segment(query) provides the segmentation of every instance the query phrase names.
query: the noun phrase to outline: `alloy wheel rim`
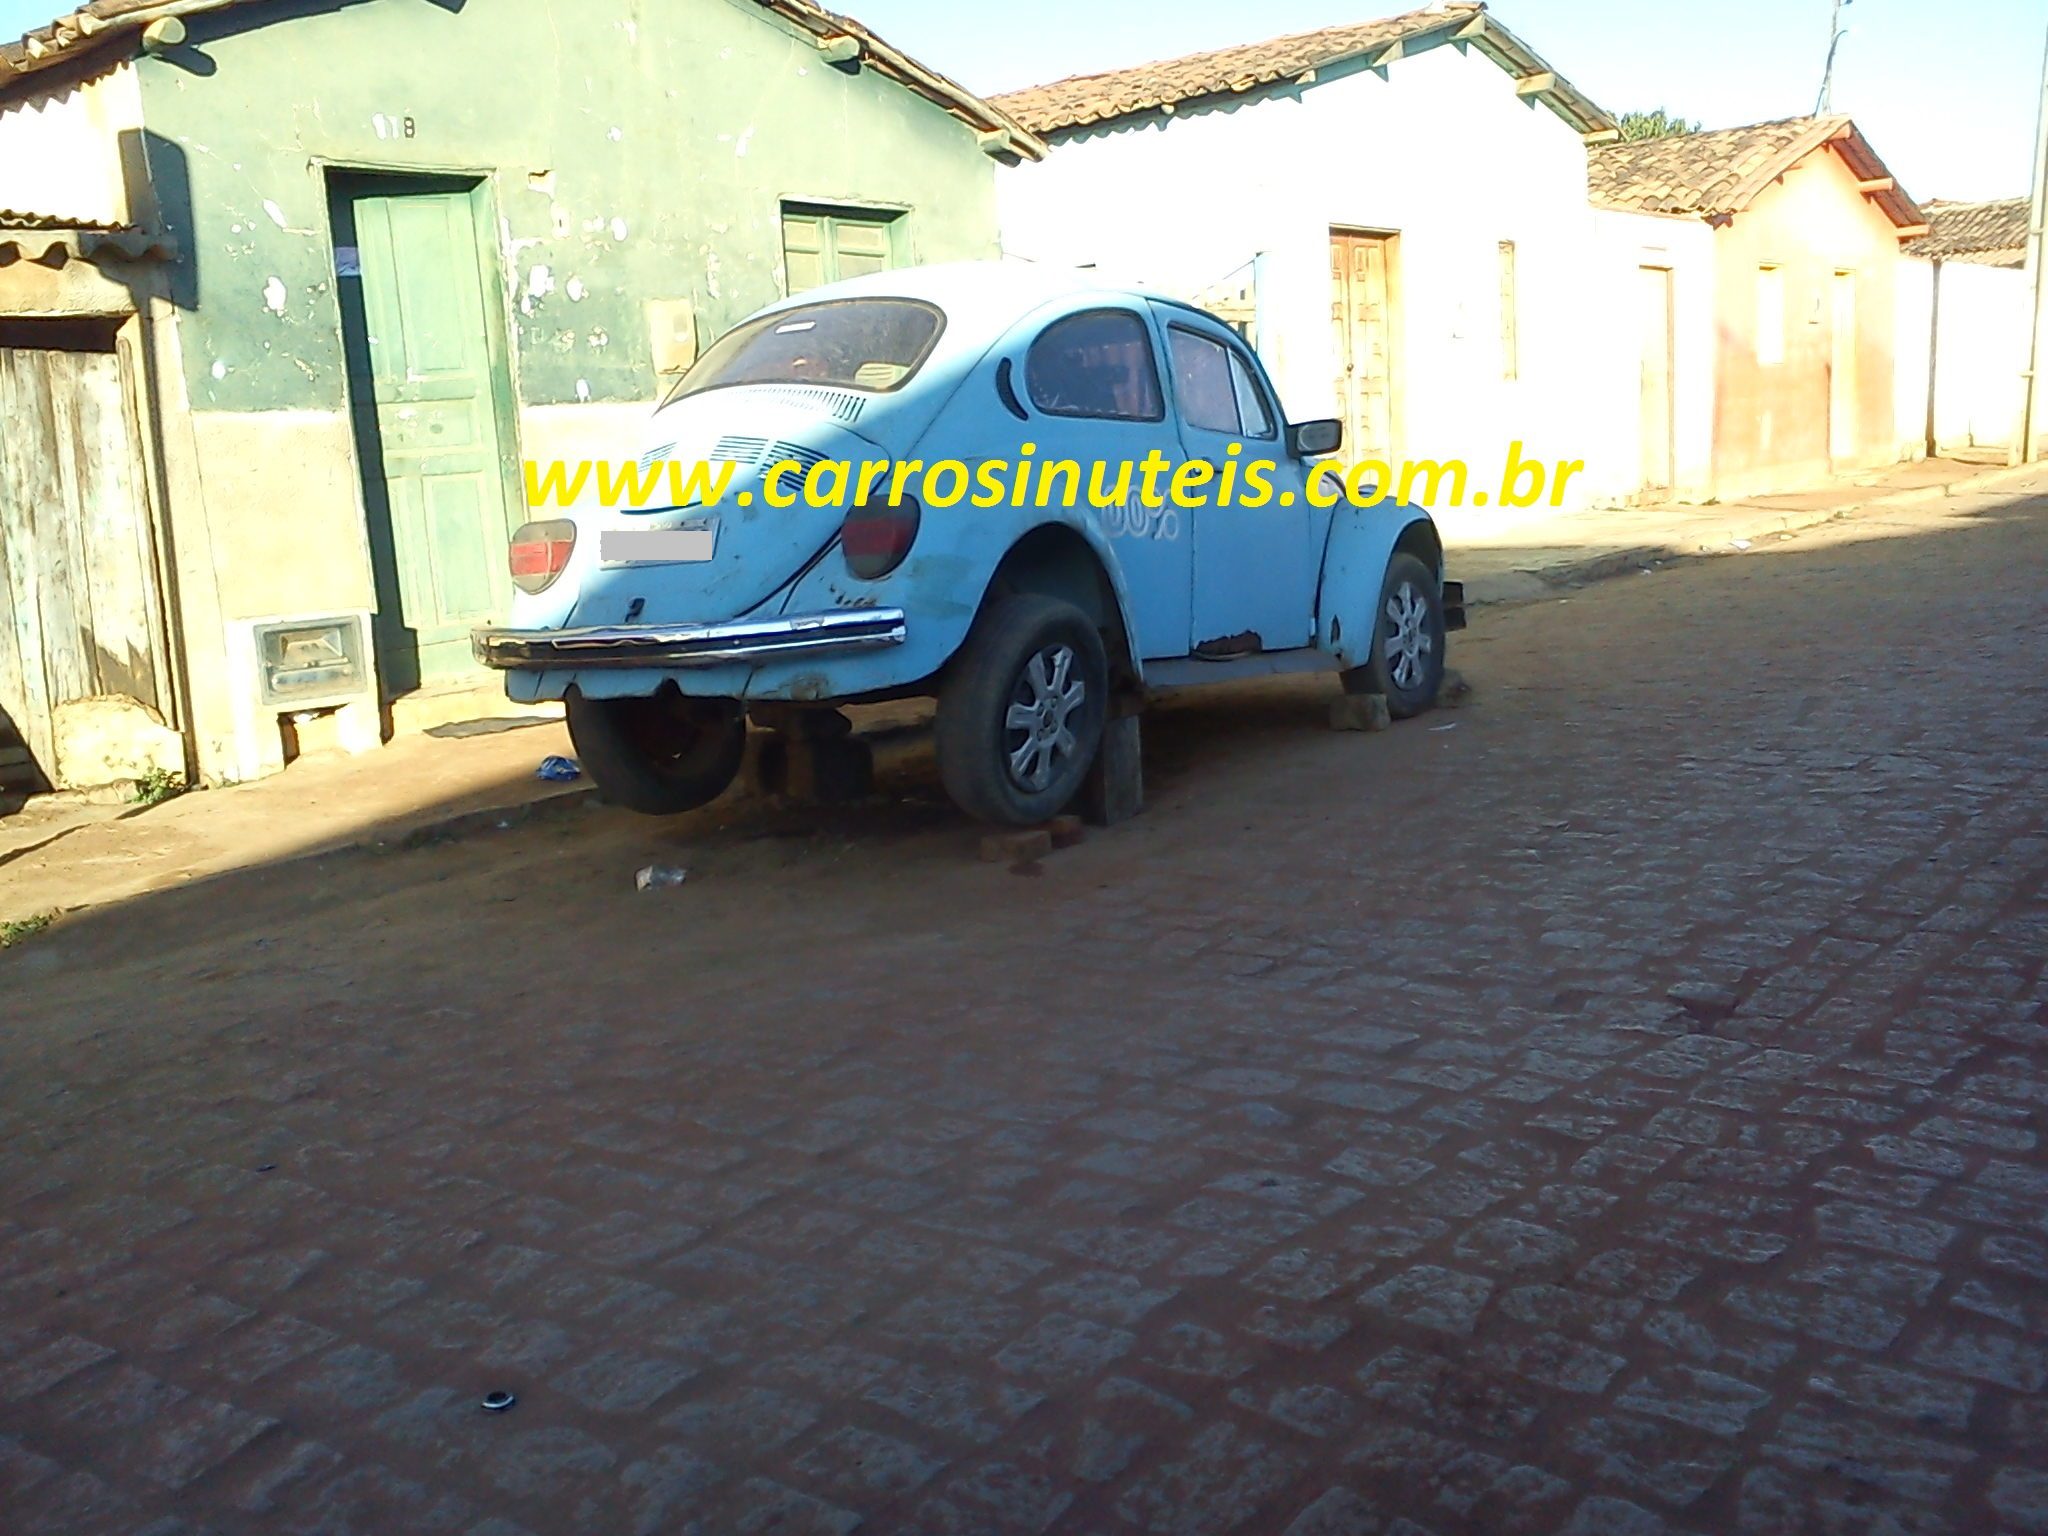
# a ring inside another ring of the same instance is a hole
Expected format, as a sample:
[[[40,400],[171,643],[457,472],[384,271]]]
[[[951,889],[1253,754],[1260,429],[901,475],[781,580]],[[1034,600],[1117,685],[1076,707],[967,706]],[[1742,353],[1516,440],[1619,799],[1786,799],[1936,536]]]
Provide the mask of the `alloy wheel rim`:
[[[1429,630],[1427,601],[1414,583],[1404,581],[1386,599],[1383,650],[1388,672],[1394,686],[1405,692],[1419,688],[1426,673],[1427,659],[1433,650],[1433,637]]]
[[[1029,658],[1018,676],[1005,717],[1005,751],[1010,775],[1019,788],[1032,793],[1043,791],[1053,782],[1056,770],[1071,761],[1079,747],[1073,727],[1075,715],[1086,704],[1086,683],[1075,675],[1075,652],[1070,645],[1056,643],[1042,647]]]

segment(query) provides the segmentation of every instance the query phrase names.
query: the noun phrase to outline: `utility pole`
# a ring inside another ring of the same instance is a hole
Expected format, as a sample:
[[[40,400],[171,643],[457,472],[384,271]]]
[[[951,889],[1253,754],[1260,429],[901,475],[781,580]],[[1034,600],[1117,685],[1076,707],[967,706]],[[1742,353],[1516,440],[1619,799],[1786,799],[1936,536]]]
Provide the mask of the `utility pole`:
[[[1835,61],[1840,42],[1845,33],[1842,23],[1842,10],[1854,0],[1833,0],[1830,38],[1822,81],[1815,109],[1815,116],[1823,116],[1832,113],[1832,81]]]
[[[2032,188],[2025,264],[2032,292],[2031,320],[2019,436],[2008,457],[2011,464],[2033,463],[2043,404],[2040,374],[2043,357],[2044,281],[2044,222],[2048,222],[2048,47],[2044,47],[2042,100],[2037,117],[2037,131],[2032,170]]]

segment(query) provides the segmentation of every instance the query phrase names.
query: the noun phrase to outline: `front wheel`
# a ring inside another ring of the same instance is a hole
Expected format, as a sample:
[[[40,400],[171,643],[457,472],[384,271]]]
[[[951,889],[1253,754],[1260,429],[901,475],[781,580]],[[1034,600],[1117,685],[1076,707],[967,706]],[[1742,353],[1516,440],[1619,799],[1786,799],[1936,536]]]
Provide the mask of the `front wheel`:
[[[700,807],[721,795],[738,773],[745,747],[745,719],[737,701],[687,698],[670,686],[650,697],[591,699],[572,689],[566,700],[567,726],[579,760],[608,801],[647,815],[673,815]]]
[[[940,776],[950,797],[970,815],[1001,825],[1031,826],[1058,814],[1078,793],[1100,746],[1107,713],[1107,660],[1101,636],[1087,616],[1070,604],[1045,596],[1023,593],[999,599],[982,614],[949,668],[941,691],[935,731]]]
[[[1392,718],[1408,718],[1430,709],[1436,702],[1444,674],[1446,637],[1439,582],[1425,563],[1411,553],[1396,553],[1389,562],[1376,612],[1376,625],[1371,661],[1344,675],[1347,692],[1384,694]]]

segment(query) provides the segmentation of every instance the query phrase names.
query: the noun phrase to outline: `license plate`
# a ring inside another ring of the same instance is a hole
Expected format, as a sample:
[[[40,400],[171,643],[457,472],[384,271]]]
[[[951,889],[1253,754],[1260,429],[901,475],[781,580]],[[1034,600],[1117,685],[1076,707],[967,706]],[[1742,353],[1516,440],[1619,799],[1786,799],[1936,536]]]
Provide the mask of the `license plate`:
[[[671,528],[659,529],[619,529],[603,531],[600,536],[600,563],[606,567],[660,563],[699,563],[712,560],[715,550],[718,526],[716,519],[694,519]]]

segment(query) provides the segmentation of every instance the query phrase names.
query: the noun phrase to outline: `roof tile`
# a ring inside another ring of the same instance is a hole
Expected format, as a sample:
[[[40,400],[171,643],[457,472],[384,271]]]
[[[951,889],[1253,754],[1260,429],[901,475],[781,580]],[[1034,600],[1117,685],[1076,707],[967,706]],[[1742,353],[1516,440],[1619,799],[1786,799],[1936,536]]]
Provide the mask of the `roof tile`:
[[[1477,0],[1441,0],[1403,13],[1143,64],[1128,68],[1076,76],[990,98],[993,104],[1039,134],[1083,127],[1218,95],[1235,94],[1301,77],[1308,72],[1433,33],[1443,35],[1484,16],[1485,6]],[[1600,109],[1560,79],[1553,93],[1562,113],[1588,132],[1610,130],[1613,124]],[[1548,69],[1498,25],[1488,21],[1496,59],[1533,72]]]
[[[1998,266],[2019,267],[2024,265],[2031,200],[2019,197],[1992,201],[1962,202],[1933,201],[1923,205],[1930,224],[1929,234],[1904,246],[1908,254],[1930,259],[1955,260]]]

